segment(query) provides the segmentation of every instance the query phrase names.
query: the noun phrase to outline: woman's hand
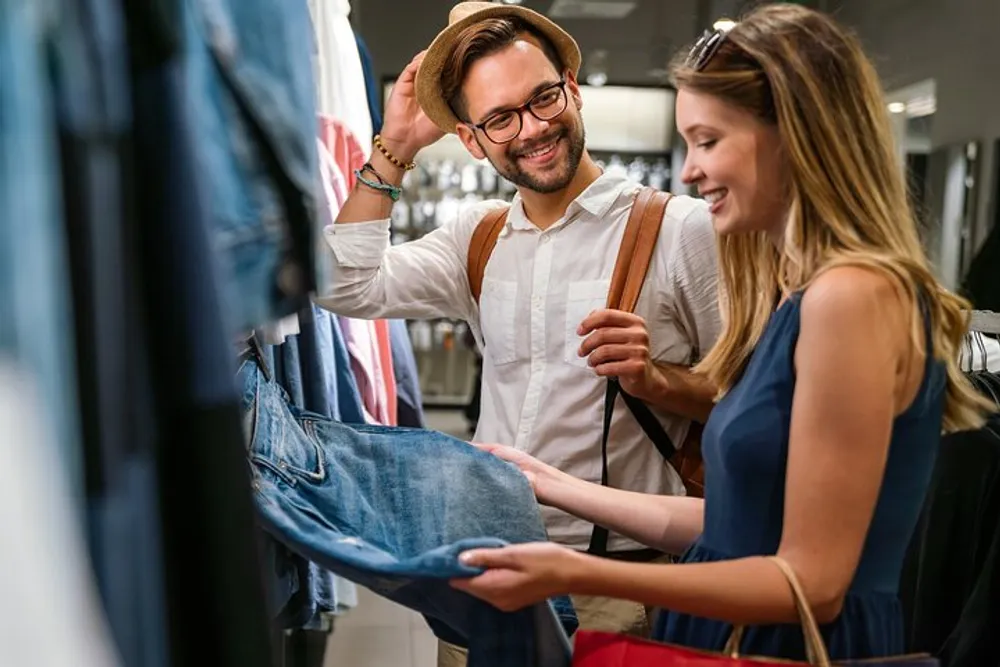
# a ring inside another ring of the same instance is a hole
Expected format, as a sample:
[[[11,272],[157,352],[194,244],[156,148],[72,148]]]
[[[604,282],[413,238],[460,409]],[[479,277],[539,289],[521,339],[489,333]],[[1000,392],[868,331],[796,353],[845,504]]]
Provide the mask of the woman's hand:
[[[487,572],[470,579],[456,579],[451,582],[452,586],[483,600],[504,611],[515,611],[555,596],[567,594],[576,574],[586,569],[586,556],[568,548],[551,543],[532,543],[515,545],[497,549],[474,550],[463,553],[460,558],[464,565],[486,568]]]
[[[489,453],[518,467],[530,483],[539,503],[550,504],[551,495],[550,491],[553,484],[568,477],[566,474],[524,452],[508,446],[493,444],[471,443],[482,451]]]

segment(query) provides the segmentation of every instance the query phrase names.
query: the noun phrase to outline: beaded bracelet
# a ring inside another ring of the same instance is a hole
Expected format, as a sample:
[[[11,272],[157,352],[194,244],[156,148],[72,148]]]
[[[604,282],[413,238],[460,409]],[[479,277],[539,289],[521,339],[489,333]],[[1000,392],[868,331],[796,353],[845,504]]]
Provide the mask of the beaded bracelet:
[[[382,154],[388,160],[397,167],[406,171],[412,170],[416,166],[414,162],[406,163],[394,156],[384,145],[380,134],[376,134],[373,141],[375,146]]]

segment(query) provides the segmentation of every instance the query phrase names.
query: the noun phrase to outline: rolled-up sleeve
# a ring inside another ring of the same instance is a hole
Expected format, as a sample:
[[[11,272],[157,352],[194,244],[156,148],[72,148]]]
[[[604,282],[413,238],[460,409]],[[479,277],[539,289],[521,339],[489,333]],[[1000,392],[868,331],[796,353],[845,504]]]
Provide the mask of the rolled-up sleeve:
[[[390,244],[390,220],[331,224],[323,231],[332,256],[331,280],[314,301],[322,307],[345,316],[368,319],[423,319],[441,317],[471,320],[476,317],[477,310],[470,293],[467,272],[467,257],[470,240],[475,228],[486,213],[506,204],[493,200],[463,207],[456,218],[419,239],[398,245]]]
[[[352,269],[370,269],[378,267],[390,246],[390,219],[376,221],[344,224],[331,224],[324,231],[327,243],[334,255],[336,264],[340,267]]]

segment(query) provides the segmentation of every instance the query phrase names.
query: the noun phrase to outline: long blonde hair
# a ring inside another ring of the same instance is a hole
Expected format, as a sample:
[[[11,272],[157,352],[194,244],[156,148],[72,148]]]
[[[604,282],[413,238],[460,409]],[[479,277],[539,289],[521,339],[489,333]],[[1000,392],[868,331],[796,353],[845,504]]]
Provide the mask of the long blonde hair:
[[[925,302],[931,325],[933,352],[948,368],[944,429],[948,431],[980,427],[987,406],[958,368],[959,345],[968,325],[967,303],[938,283],[922,247],[898,159],[885,99],[877,73],[856,39],[825,14],[796,5],[777,4],[757,8],[735,26],[700,71],[679,60],[672,68],[673,83],[680,89],[713,95],[776,125],[789,168],[788,199],[790,203],[784,241],[781,250],[763,233],[722,235],[719,244],[723,329],[718,343],[697,367],[725,392],[734,384],[759,340],[772,313],[777,295],[805,289],[821,272],[842,264],[868,267],[887,273],[913,302],[912,339],[923,350],[926,337],[920,303]]]

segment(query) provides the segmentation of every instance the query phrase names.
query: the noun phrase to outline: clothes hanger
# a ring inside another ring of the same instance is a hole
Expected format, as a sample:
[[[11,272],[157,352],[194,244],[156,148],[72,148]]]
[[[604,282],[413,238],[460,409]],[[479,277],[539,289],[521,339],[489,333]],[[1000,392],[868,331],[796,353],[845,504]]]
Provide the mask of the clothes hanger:
[[[1000,313],[991,311],[981,310],[973,310],[970,314],[969,330],[977,332],[996,335],[1000,335]]]

